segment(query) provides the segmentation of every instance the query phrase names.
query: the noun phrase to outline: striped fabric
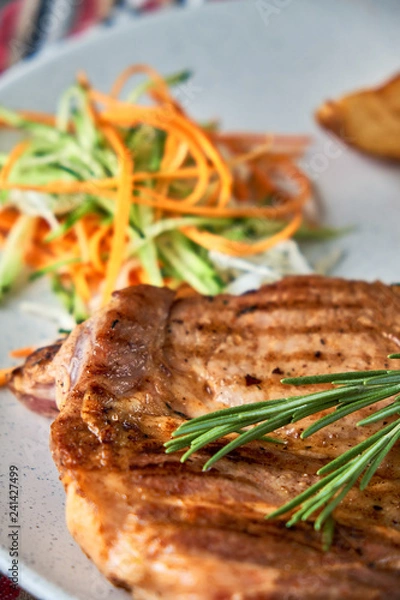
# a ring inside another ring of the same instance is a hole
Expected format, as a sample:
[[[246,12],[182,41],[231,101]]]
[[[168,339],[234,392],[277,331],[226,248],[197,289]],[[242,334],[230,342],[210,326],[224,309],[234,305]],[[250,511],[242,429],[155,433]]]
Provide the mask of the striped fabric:
[[[205,2],[205,0],[57,0],[10,0],[5,2],[0,0],[0,72],[19,61],[34,54],[47,44],[82,31],[94,24],[105,21],[112,21],[115,15],[125,11],[131,14],[139,14],[175,4],[181,4],[197,6]]]

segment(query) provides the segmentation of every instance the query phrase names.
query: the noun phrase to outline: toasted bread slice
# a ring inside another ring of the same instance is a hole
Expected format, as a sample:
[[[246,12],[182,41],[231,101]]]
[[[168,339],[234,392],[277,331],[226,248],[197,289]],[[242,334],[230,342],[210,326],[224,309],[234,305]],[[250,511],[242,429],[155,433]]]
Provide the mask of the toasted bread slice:
[[[347,143],[365,152],[382,157],[400,160],[400,73],[380,87],[362,90],[342,97],[337,100],[329,100],[319,107],[316,113],[316,118],[320,125],[331,131]]]

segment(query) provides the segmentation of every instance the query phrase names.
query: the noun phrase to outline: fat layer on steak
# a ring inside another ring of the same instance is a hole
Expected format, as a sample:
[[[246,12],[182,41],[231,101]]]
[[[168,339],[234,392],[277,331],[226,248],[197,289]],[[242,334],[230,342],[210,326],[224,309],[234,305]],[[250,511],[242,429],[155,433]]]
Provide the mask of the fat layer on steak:
[[[353,370],[396,368],[386,357],[400,348],[400,288],[312,276],[293,277],[239,297],[179,297],[171,290],[140,286],[117,292],[108,306],[74,330],[51,362],[51,377],[56,377],[56,396],[60,412],[51,429],[51,449],[67,494],[67,520],[69,529],[87,555],[112,582],[133,591],[135,599],[214,600],[379,599],[400,598],[400,446],[393,448],[364,493],[354,488],[335,512],[336,525],[333,544],[327,553],[322,550],[320,537],[309,522],[287,529],[285,519],[266,521],[263,517],[317,480],[315,473],[324,464],[376,430],[380,426],[356,427],[356,423],[373,409],[367,408],[336,423],[303,441],[298,437],[313,417],[279,431],[286,445],[254,442],[231,453],[204,474],[201,466],[221,445],[216,442],[181,464],[179,454],[165,455],[163,444],[182,421],[221,408],[312,391],[280,384],[281,377]]]

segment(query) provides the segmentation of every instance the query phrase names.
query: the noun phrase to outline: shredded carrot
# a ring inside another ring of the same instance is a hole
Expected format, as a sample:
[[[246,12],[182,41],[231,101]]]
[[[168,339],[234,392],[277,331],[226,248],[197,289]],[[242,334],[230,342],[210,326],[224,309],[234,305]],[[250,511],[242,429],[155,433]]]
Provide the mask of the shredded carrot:
[[[206,231],[201,231],[193,227],[189,227],[182,229],[186,236],[203,247],[209,250],[218,250],[226,254],[234,256],[246,256],[264,252],[280,242],[291,237],[299,228],[302,222],[302,215],[298,212],[283,230],[263,240],[252,243],[233,241],[221,236],[216,235]]]
[[[269,147],[271,153],[283,153],[287,156],[296,156],[304,152],[305,148],[310,144],[311,140],[310,136],[298,136],[288,135],[282,136],[274,134],[240,133],[227,133],[218,131],[211,134],[211,138],[217,143],[232,145],[239,149],[248,149],[265,146]]]
[[[89,242],[83,219],[74,224],[74,228],[80,250],[80,253],[82,260],[84,263],[89,261],[90,252],[89,247]]]
[[[164,152],[160,166],[161,171],[175,172],[183,164],[188,153],[188,145],[176,136],[168,134],[165,143]],[[168,192],[169,182],[160,180],[156,184],[156,191],[160,194],[167,196]],[[161,220],[163,213],[159,207],[154,214],[155,220]]]
[[[2,368],[4,369],[0,369],[0,387],[3,387],[8,384],[13,368]]]
[[[20,113],[25,119],[41,124],[51,126],[55,125],[55,116],[50,114],[34,111],[21,110]]]
[[[188,126],[185,119],[179,115],[175,115],[171,113],[163,114],[158,107],[152,111],[146,107],[134,107],[120,102],[118,111],[104,112],[102,118],[113,125],[126,125],[127,122],[138,123],[141,119],[154,127],[162,129],[168,132],[172,132],[176,135],[183,135],[189,145],[192,154],[200,171],[197,184],[187,200],[189,203],[195,203],[201,199],[206,190],[209,179],[209,168],[207,164],[208,155],[204,153],[205,148],[218,160],[219,155],[217,150],[214,148],[205,135],[195,129],[191,124]],[[227,167],[223,164],[225,182],[224,195],[224,202],[227,195],[226,182],[229,182],[230,175]],[[222,158],[219,163],[214,165],[217,170],[222,163]]]
[[[106,225],[107,226],[102,226],[96,231],[92,235],[89,240],[89,258],[95,270],[99,273],[105,273],[105,266],[101,258],[100,246],[103,239],[110,229],[110,226]]]
[[[42,185],[16,181],[11,176],[19,160],[22,164],[29,141],[23,141],[15,146],[0,172],[0,189],[29,191],[52,195],[83,194],[100,198],[112,206],[113,222],[105,224],[100,213],[85,214],[59,236],[47,241],[50,229],[45,219],[39,219],[32,245],[25,257],[26,263],[37,269],[51,270],[58,266],[61,276],[74,285],[77,293],[86,304],[93,294],[101,292],[103,305],[108,301],[121,273],[135,283],[146,281],[149,275],[141,266],[129,266],[127,243],[130,214],[135,214],[134,204],[153,208],[152,218],[155,224],[166,214],[178,217],[188,215],[222,219],[263,218],[279,220],[280,232],[252,243],[234,241],[197,227],[184,227],[179,230],[194,242],[210,250],[214,249],[236,256],[246,256],[264,251],[294,234],[301,225],[303,208],[311,194],[310,181],[292,160],[302,153],[310,140],[307,136],[285,136],[236,132],[228,133],[209,131],[189,118],[180,104],[172,95],[164,78],[149,65],[140,64],[128,67],[116,79],[109,94],[95,90],[84,72],[78,74],[78,82],[87,95],[89,115],[101,140],[114,152],[118,163],[118,175],[82,180],[53,180]],[[135,170],[138,162],[128,144],[129,132],[143,124],[165,133],[159,170]],[[146,75],[152,84],[143,89],[153,102],[146,104],[132,104],[118,98],[128,79],[138,74]],[[18,214],[18,209],[0,209],[0,240],[10,232]],[[33,122],[55,128],[57,122],[53,115],[29,111],[20,111],[20,115]],[[63,216],[57,217],[62,226],[65,221]],[[74,126],[70,123],[69,131],[74,132]]]
[[[176,136],[169,134],[166,140],[164,152],[160,167],[160,172],[166,171],[173,172],[178,170],[182,165],[187,155],[188,151],[188,146],[185,142],[181,140]]]
[[[4,183],[6,182],[9,177],[12,170],[20,156],[24,153],[26,149],[30,144],[30,142],[26,140],[20,142],[14,147],[9,156],[0,173],[0,189],[2,188]]]
[[[71,265],[69,271],[72,280],[76,289],[77,293],[84,302],[88,302],[91,297],[91,292],[83,270],[80,265]]]
[[[4,207],[0,212],[0,231],[4,231],[6,234],[10,230],[15,223],[19,215],[17,210],[13,208],[9,207]]]
[[[34,352],[36,348],[32,346],[27,346],[29,347],[23,347],[12,350],[9,354],[12,358],[25,358],[27,357]]]
[[[21,110],[19,112],[20,116],[30,121],[41,124],[51,126],[55,126],[55,119],[54,115],[50,115],[50,114],[33,111]],[[8,127],[8,123],[7,123],[0,118],[0,126],[4,127]]]
[[[270,151],[271,147],[271,143],[267,143],[266,145],[258,147],[250,151],[240,155],[236,156],[229,160],[230,167],[232,167],[240,163],[244,163],[255,159],[262,156]]]
[[[279,219],[286,216],[291,213],[297,208],[302,206],[309,196],[308,192],[309,188],[303,188],[298,195],[290,198],[284,205],[278,206],[240,206],[225,207],[202,205],[191,205],[176,199],[167,198],[152,189],[140,186],[136,186],[136,190],[141,193],[134,197],[134,202],[139,205],[148,206],[161,209],[171,213],[202,216],[207,217],[222,217],[231,218],[254,217]]]
[[[257,191],[257,195],[260,196],[262,194],[273,194],[276,188],[272,182],[266,171],[262,169],[257,165],[252,165],[252,174],[255,182],[258,188]]]
[[[127,67],[117,78],[114,83],[111,90],[110,95],[111,98],[117,98],[121,92],[128,79],[134,75],[140,73],[148,75],[155,85],[156,86],[151,88],[147,91],[154,99],[160,102],[165,102],[169,103],[176,108],[180,108],[178,104],[172,96],[162,76],[154,69],[148,65],[144,64],[136,64]]]
[[[111,296],[113,289],[124,259],[124,253],[126,232],[129,219],[129,214],[131,205],[132,191],[131,175],[133,170],[133,161],[132,156],[126,149],[121,138],[115,130],[108,126],[103,126],[102,130],[106,138],[117,154],[120,164],[120,178],[115,216],[113,225],[114,231],[111,244],[110,257],[107,266],[105,283],[102,298],[103,305],[107,303]]]
[[[249,199],[249,188],[246,182],[242,179],[238,177],[238,178],[235,179],[234,186],[234,194],[236,198],[240,201],[245,201]]]
[[[105,110],[101,117],[108,122],[117,125],[126,125],[128,123],[137,123],[142,120],[158,128],[168,131],[177,131],[185,135],[191,150],[195,155],[195,159],[200,160],[199,148],[203,151],[203,156],[212,161],[221,180],[221,188],[219,202],[220,206],[225,206],[231,198],[232,186],[232,175],[227,165],[222,158],[219,151],[212,143],[200,127],[194,124],[187,118],[178,113],[168,111],[167,114],[163,113],[159,107],[152,109],[148,107],[138,106],[133,106],[118,100],[115,104],[112,110]]]
[[[198,205],[194,206],[188,205],[184,202],[177,200],[161,197],[154,190],[139,186],[135,186],[141,193],[135,199],[135,203],[162,208],[167,211],[203,216],[210,216],[234,218],[247,217],[256,217],[281,218],[288,215],[301,208],[310,196],[310,185],[308,180],[297,168],[280,165],[282,171],[289,170],[299,188],[297,195],[291,196],[287,202],[282,205],[274,206],[257,206],[253,205],[220,207],[221,206]]]

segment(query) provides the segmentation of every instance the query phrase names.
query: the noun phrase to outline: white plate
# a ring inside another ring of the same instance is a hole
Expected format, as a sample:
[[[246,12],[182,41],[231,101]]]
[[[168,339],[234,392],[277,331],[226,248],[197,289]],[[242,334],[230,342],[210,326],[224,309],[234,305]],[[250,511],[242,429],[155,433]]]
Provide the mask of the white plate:
[[[378,83],[399,70],[400,40],[398,33],[400,6],[397,1],[368,2],[293,0],[256,0],[243,3],[221,3],[193,11],[174,10],[135,21],[127,21],[113,28],[97,30],[75,42],[67,42],[6,74],[0,82],[0,102],[10,107],[54,110],[59,93],[71,82],[77,69],[86,69],[95,85],[106,89],[120,70],[131,62],[148,62],[166,74],[189,66],[195,74],[193,81],[179,96],[191,113],[199,118],[221,117],[225,128],[315,134],[316,142],[304,166],[314,180],[325,210],[326,221],[334,225],[356,225],[355,231],[338,242],[347,253],[337,270],[340,275],[371,280],[379,278],[387,282],[399,281],[400,231],[400,167],[365,158],[331,141],[313,122],[313,110],[324,100],[360,86]],[[127,593],[115,589],[102,578],[69,536],[64,522],[64,494],[48,450],[48,421],[23,409],[7,391],[1,391],[0,449],[1,459],[0,521],[1,541],[0,570],[10,568],[9,543],[8,473],[10,464],[19,467],[19,552],[19,583],[43,600],[79,600],[127,599]],[[1,308],[1,365],[9,364],[8,351],[14,347],[45,342],[55,337],[55,326],[18,312],[19,302],[26,297],[21,294]],[[42,284],[29,288],[29,299],[42,301],[44,295]]]

